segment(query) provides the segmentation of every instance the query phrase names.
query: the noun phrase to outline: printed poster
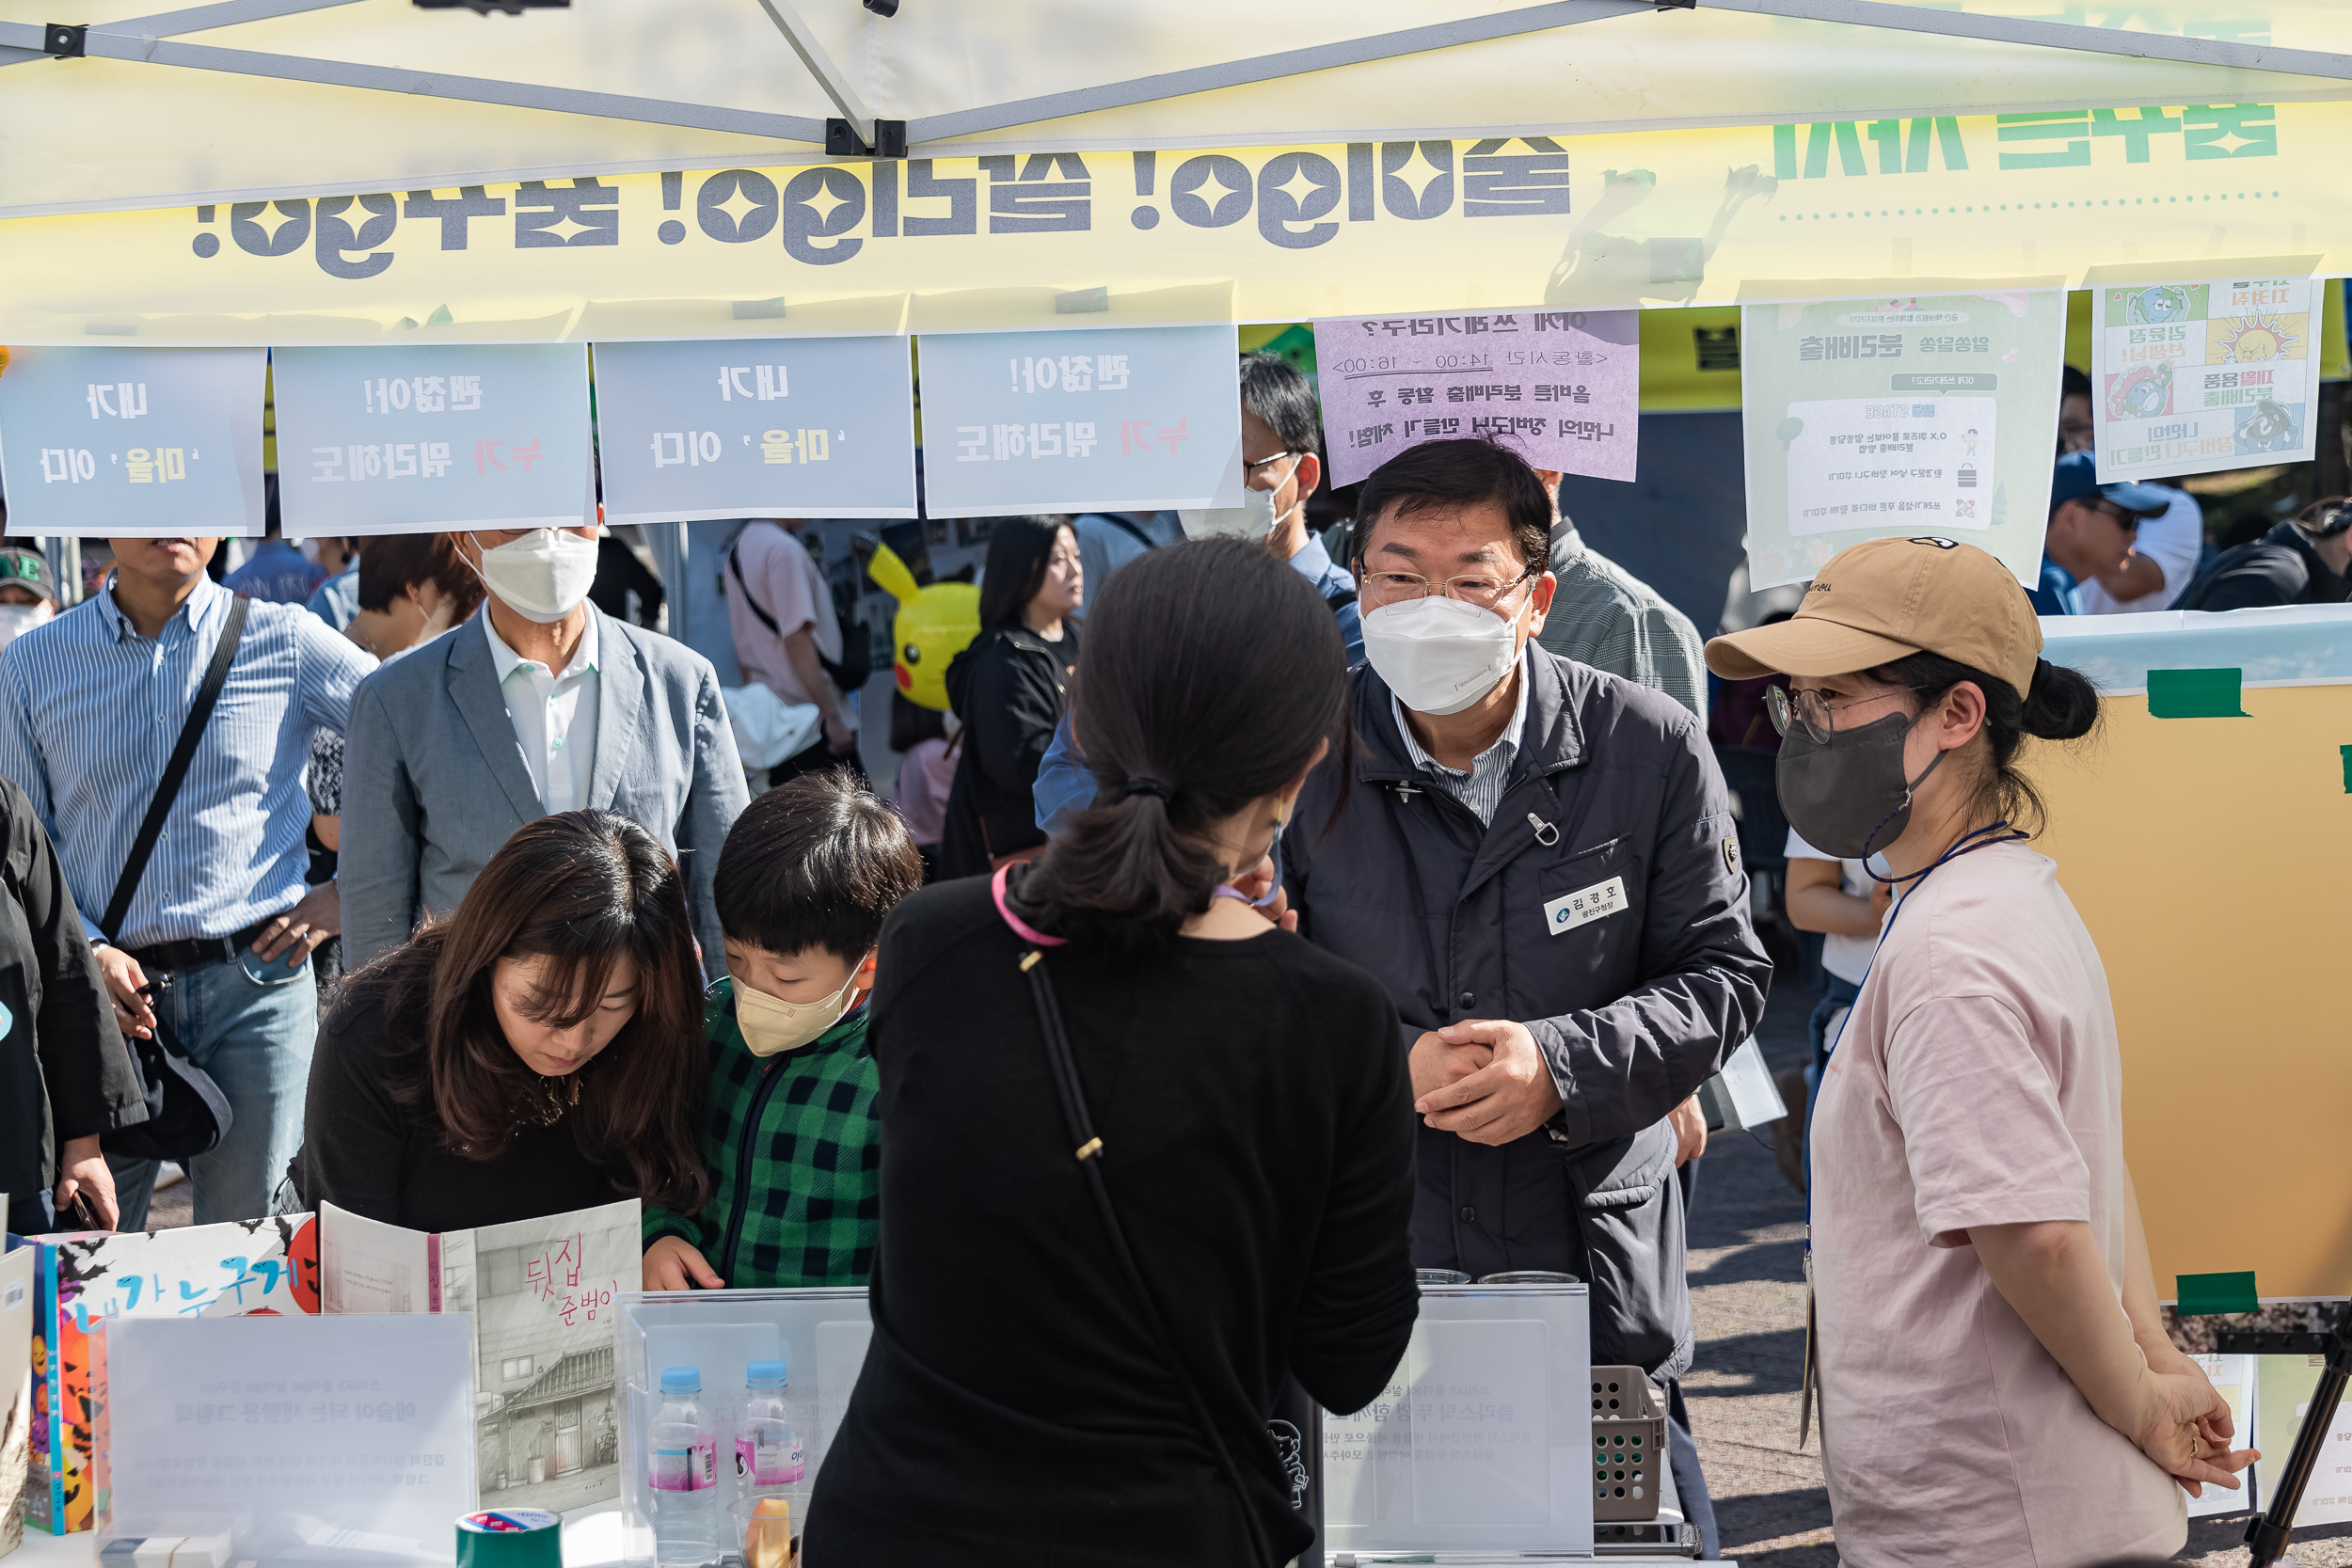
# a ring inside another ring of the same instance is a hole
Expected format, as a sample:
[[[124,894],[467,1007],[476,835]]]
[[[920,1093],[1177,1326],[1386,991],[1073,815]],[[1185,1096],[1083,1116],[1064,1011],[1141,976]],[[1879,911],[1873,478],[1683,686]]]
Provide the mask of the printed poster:
[[[906,338],[882,336],[607,343],[595,349],[596,420],[608,521],[617,523],[767,517],[911,517],[917,516],[911,353]]]
[[[261,349],[21,348],[0,353],[0,484],[8,499],[10,533],[20,536],[261,536],[265,521],[262,437],[265,355]]]
[[[1749,567],[1752,590],[1805,580],[1838,550],[1872,538],[1935,534],[1971,543],[1995,555],[2024,584],[2038,581],[2055,450],[2065,303],[2062,290],[2042,290],[1744,306],[1741,337]]]
[[[282,529],[288,538],[580,526],[595,521],[586,350],[582,344],[416,344],[393,346],[278,349],[272,354]]]
[[[1236,329],[1224,325],[924,335],[919,343],[926,456],[926,511],[934,517],[1208,508],[1240,503],[1241,449]]]
[[[2324,353],[2318,346],[2326,282],[2309,277],[2241,277],[2101,289],[2095,293],[2094,372],[2097,468],[2102,483],[2312,460],[2315,450],[2315,414]]]
[[[1353,484],[1401,451],[1428,440],[1490,436],[1513,446],[1535,467],[1630,482],[1635,472],[1641,358],[1637,311],[1573,312],[1529,309],[1503,312],[1327,319],[1314,323],[1318,378],[1331,484]]]

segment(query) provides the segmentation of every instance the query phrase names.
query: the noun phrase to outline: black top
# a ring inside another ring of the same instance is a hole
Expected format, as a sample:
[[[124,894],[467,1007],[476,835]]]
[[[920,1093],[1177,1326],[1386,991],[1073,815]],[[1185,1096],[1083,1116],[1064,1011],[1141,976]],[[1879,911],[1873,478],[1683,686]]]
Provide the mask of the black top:
[[[2220,554],[2206,570],[2199,575],[2170,609],[2211,611],[2299,604],[2329,604],[2344,602],[2352,586],[2345,577],[2329,570],[2292,521],[2278,523],[2263,539],[2237,546]]]
[[[1071,1147],[1019,957],[1028,949],[999,918],[984,879],[928,887],[898,906],[886,924],[868,1043],[880,1069],[883,1204],[871,1302],[875,1336],[811,1503],[811,1560],[870,1564],[1242,1568],[1252,1560],[1246,1521],[1115,1257]],[[1287,1372],[1328,1409],[1354,1412],[1375,1397],[1402,1357],[1419,1305],[1407,1254],[1413,1115],[1395,1012],[1373,977],[1284,932],[1235,942],[1180,938],[1171,953],[1118,967],[1065,946],[1046,957],[1103,1151],[1103,1173],[1131,1245],[1281,1560],[1309,1544],[1264,1425]]]
[[[952,879],[988,870],[993,859],[1042,845],[1046,837],[1036,824],[1033,790],[1041,763],[1063,710],[1068,675],[1079,658],[1079,624],[1065,618],[1062,640],[1053,642],[1022,626],[985,629],[951,664],[946,678],[954,709],[964,726],[961,754],[948,802],[942,848],[943,875]]]
[[[625,543],[608,534],[598,539],[598,565],[588,597],[608,615],[648,628],[655,627],[666,596],[660,581]],[[628,614],[627,594],[634,591],[639,598],[638,614],[633,618]]]
[[[52,845],[26,796],[14,782],[0,775],[0,1006],[9,1022],[0,1032],[0,1193],[10,1195],[10,1227],[24,1233],[48,1228],[40,1197],[55,1186],[56,1149],[67,1141],[146,1121],[149,1114],[70,890]]]
[[[322,1201],[378,1221],[435,1233],[507,1223],[609,1203],[627,1196],[578,1148],[569,1116],[549,1126],[526,1126],[487,1161],[466,1158],[447,1148],[431,1104],[403,1105],[389,1092],[395,1077],[414,1071],[423,1035],[421,1018],[387,1019],[383,1008],[345,990],[320,1029],[311,1063],[305,1111],[305,1142],[290,1168],[302,1207],[314,1211]]]

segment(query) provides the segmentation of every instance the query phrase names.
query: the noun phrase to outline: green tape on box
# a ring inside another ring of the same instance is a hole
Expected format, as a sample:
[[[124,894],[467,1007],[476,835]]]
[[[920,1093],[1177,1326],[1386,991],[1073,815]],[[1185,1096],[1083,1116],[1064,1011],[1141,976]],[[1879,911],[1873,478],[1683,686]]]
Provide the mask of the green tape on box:
[[[2147,674],[2149,709],[2153,717],[2163,719],[2186,719],[2215,717],[2247,717],[2240,705],[2242,672],[2240,668],[2150,670]]]
[[[2339,748],[2343,763],[2345,794],[2352,794],[2352,744]]]
[[[2180,1316],[2251,1313],[2259,1309],[2255,1273],[2249,1271],[2177,1275],[2177,1310]]]

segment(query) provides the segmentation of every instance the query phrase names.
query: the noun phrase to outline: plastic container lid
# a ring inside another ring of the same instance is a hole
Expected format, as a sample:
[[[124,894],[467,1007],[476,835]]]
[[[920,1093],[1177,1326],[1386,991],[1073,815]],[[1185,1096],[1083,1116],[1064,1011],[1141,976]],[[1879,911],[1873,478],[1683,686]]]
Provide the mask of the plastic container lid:
[[[785,1360],[751,1361],[747,1366],[747,1386],[754,1388],[782,1387],[788,1386],[787,1364]]]
[[[479,1513],[459,1517],[456,1526],[455,1559],[459,1568],[561,1568],[560,1520],[554,1513],[538,1509],[516,1508]]]
[[[660,1390],[663,1394],[698,1393],[701,1386],[699,1369],[691,1367],[672,1367],[664,1370],[660,1375]]]

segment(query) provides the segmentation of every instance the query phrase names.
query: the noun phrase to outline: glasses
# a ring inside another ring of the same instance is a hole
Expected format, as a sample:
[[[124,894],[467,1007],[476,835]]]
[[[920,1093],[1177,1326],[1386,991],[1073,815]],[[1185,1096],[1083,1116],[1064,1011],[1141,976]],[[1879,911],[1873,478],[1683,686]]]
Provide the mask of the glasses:
[[[1838,703],[1831,703],[1820,689],[1811,689],[1792,690],[1775,686],[1767,689],[1766,703],[1769,717],[1776,732],[1786,737],[1793,729],[1801,730],[1815,742],[1826,742],[1835,728],[1829,717],[1832,713],[1872,702],[1899,692],[1923,689],[1916,687],[1900,687]]]
[[[1449,597],[1491,610],[1512,591],[1539,575],[1538,568],[1531,568],[1517,577],[1505,578],[1489,573],[1471,574],[1434,581],[1417,574],[1383,571],[1359,573],[1361,598],[1375,606],[1442,592]]]
[[[1287,449],[1277,452],[1265,458],[1257,460],[1245,460],[1245,481],[1255,476],[1262,470],[1274,464],[1295,455]]]

